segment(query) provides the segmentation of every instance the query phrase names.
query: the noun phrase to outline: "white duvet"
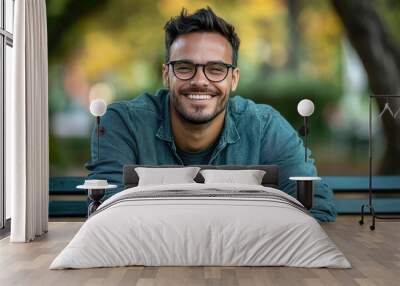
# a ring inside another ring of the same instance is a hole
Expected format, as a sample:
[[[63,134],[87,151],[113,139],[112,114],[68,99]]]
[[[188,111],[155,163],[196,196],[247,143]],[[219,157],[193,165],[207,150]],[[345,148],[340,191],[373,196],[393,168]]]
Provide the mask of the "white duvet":
[[[298,201],[281,191],[261,186],[232,184],[192,184],[144,186],[127,189],[108,199],[99,208],[84,224],[72,240],[50,265],[50,269],[106,267],[135,265],[156,266],[278,266],[351,268],[350,264],[341,252],[327,235],[316,220],[307,213]]]

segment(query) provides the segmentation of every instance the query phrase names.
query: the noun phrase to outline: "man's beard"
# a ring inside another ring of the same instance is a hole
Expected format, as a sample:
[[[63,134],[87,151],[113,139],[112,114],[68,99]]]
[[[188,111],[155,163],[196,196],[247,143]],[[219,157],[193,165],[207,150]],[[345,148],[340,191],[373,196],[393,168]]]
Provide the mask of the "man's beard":
[[[217,105],[214,111],[210,114],[205,114],[201,111],[205,108],[198,106],[195,108],[195,112],[190,112],[186,110],[181,102],[178,98],[179,95],[175,95],[171,90],[170,98],[172,103],[172,107],[174,108],[180,119],[187,123],[195,125],[207,124],[213,120],[224,111],[225,111],[227,106],[228,100],[224,102],[217,102]],[[221,95],[213,95],[217,97]]]

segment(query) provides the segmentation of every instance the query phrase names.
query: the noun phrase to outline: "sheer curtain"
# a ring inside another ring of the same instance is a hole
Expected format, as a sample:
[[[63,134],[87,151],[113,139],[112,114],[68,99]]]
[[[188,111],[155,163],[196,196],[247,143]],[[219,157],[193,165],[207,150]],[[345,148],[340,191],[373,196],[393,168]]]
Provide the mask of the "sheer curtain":
[[[47,48],[47,29],[45,0],[17,0],[15,4],[15,12],[14,25],[15,29],[14,48],[13,92],[6,102],[6,187],[11,189],[11,231],[10,242],[26,242],[30,241],[46,232],[48,228],[48,184],[49,180],[48,145],[48,71]]]

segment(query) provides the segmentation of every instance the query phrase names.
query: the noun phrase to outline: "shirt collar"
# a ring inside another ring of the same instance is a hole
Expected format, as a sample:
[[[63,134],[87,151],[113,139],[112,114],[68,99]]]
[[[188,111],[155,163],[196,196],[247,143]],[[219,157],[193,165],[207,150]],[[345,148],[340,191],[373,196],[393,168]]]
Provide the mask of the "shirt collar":
[[[173,137],[171,125],[170,106],[169,104],[170,96],[169,92],[166,90],[160,90],[156,95],[161,96],[162,108],[163,114],[158,131],[157,131],[156,135],[159,139],[170,142],[174,142]],[[227,111],[225,115],[224,126],[220,137],[220,141],[218,145],[222,145],[226,143],[231,144],[237,142],[240,138],[232,112],[230,105],[230,99],[228,102]]]

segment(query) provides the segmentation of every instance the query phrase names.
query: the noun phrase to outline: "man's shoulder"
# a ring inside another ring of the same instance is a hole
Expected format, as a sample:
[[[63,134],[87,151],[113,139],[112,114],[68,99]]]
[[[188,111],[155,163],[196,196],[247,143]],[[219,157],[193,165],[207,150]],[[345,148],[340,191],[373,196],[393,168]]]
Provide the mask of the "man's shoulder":
[[[147,92],[145,92],[134,98],[130,100],[117,101],[109,105],[108,110],[112,110],[120,114],[126,114],[124,115],[133,114],[137,114],[148,113],[148,116],[152,114],[158,118],[163,112],[163,108],[168,92],[165,90],[159,90],[153,95]]]
[[[229,101],[231,113],[235,116],[242,116],[260,120],[271,120],[282,115],[278,112],[275,108],[270,105],[261,103],[257,103],[250,99],[245,98],[239,95],[232,97]]]

